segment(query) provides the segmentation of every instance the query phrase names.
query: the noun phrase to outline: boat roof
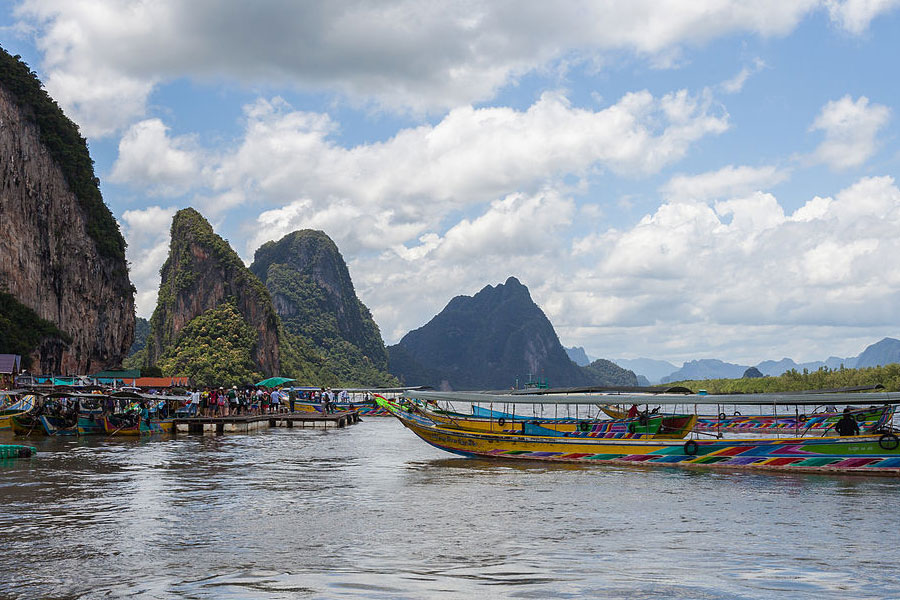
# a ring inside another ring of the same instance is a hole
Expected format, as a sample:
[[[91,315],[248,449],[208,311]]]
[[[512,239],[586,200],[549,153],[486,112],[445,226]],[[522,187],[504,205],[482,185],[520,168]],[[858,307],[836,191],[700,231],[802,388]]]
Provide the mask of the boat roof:
[[[38,392],[31,392],[44,398],[68,398],[91,399],[103,399],[107,398],[122,399],[138,399],[176,401],[186,401],[191,398],[188,396],[177,396],[157,394],[149,394],[130,391],[120,391],[122,390],[109,393],[87,393],[60,391],[55,391],[46,393]]]
[[[528,394],[514,393],[416,391],[403,393],[404,397],[438,401],[507,404],[618,405],[622,404],[673,405],[803,405],[808,406],[831,405],[863,405],[900,403],[900,392],[835,392],[827,391],[822,393],[804,392],[771,393],[763,394],[729,394],[713,395],[709,394],[610,392],[534,393]]]

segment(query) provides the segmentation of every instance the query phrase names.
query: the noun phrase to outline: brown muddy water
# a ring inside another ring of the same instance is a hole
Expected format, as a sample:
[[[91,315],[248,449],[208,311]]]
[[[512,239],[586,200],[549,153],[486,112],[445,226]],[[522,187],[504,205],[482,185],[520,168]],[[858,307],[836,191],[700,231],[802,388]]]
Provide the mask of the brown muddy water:
[[[900,598],[897,564],[900,557],[900,480],[867,477],[777,474],[488,461],[455,457],[426,445],[391,418],[372,418],[344,430],[277,429],[250,435],[186,436],[145,440],[32,438],[40,453],[32,459],[0,461],[0,598],[473,598]],[[0,432],[0,443],[23,443],[8,432]]]

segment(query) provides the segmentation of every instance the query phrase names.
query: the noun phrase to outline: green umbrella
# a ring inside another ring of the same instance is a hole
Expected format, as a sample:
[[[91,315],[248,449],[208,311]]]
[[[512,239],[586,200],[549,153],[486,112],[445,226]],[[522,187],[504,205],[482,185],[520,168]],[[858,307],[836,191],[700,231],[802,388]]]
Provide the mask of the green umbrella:
[[[295,381],[294,379],[282,377],[272,377],[256,383],[256,386],[258,386],[270,388],[274,388],[281,385],[285,383]]]

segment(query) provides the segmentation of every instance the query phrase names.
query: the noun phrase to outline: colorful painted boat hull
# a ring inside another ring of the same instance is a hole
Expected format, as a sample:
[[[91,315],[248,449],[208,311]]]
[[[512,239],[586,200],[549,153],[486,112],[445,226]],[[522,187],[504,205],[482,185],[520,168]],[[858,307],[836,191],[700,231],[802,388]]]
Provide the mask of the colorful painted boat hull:
[[[861,473],[877,475],[900,476],[900,444],[893,434],[841,437],[829,437],[725,440],[690,440],[686,442],[671,440],[623,440],[599,438],[548,437],[467,431],[439,426],[423,416],[405,411],[398,405],[378,400],[380,404],[393,413],[408,429],[433,446],[458,455],[477,457],[603,464],[788,471],[816,473]]]
[[[358,410],[360,417],[390,417],[391,413],[384,409],[373,402],[367,403],[339,403],[332,403],[333,411],[337,412],[353,410]],[[295,412],[313,412],[322,413],[322,404],[306,401],[295,401],[294,406]],[[283,406],[289,406],[288,403],[282,403]]]
[[[135,436],[172,433],[174,425],[173,420],[169,419],[164,420],[150,419],[140,419],[136,421],[128,418],[122,415],[109,415],[103,417],[103,425],[105,433],[111,436]]]
[[[29,394],[24,396],[0,410],[0,430],[5,429],[11,429],[13,425],[13,418],[26,414],[34,408],[35,396]]]
[[[38,418],[46,434],[52,436],[65,436],[78,434],[77,425],[77,420],[73,421],[64,417],[48,415],[41,415]]]

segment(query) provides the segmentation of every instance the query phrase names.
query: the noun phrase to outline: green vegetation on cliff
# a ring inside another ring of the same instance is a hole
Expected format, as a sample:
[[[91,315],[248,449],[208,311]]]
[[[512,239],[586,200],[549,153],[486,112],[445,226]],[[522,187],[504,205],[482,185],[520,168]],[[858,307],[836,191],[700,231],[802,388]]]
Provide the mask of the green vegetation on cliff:
[[[244,320],[232,300],[207,311],[191,320],[184,328],[175,344],[167,348],[158,363],[163,376],[189,376],[195,385],[205,386],[218,385],[239,385],[253,383],[262,379],[262,374],[254,363],[251,353],[257,341],[257,332]]]
[[[680,385],[696,391],[704,388],[711,394],[744,393],[770,393],[811,390],[834,389],[882,384],[887,391],[900,391],[900,364],[895,363],[884,366],[853,369],[831,369],[824,367],[812,372],[792,370],[775,377],[728,379],[689,380],[674,382],[666,385]]]
[[[13,56],[0,47],[0,84],[8,91],[25,114],[32,118],[38,128],[41,142],[61,169],[65,178],[86,216],[87,232],[94,241],[100,255],[116,259],[124,265],[126,244],[115,220],[102,198],[85,139],[81,136],[77,125],[66,116],[58,105],[45,91],[35,73],[22,61],[19,55]]]
[[[335,378],[334,385],[389,386],[397,385],[397,379],[387,373],[388,358],[378,327],[367,307],[357,298],[345,263],[333,241],[322,231],[302,230],[289,234],[277,242],[268,242],[258,249],[251,269],[264,283],[272,297],[285,330],[298,341],[323,354],[327,363],[320,372],[323,382],[330,376]]]
[[[141,350],[146,346],[147,340],[150,330],[150,325],[148,320],[140,317],[136,317],[135,322],[135,329],[134,340],[129,350],[128,355],[129,357],[135,354]]]
[[[42,319],[31,309],[19,303],[13,295],[5,292],[0,292],[0,354],[18,354],[22,356],[23,368],[31,369],[31,353],[36,350],[45,338],[57,338],[68,344],[71,340],[70,336],[56,327],[52,322]]]
[[[581,367],[592,379],[597,385],[624,386],[638,386],[638,381],[637,376],[631,371],[622,368],[608,360],[602,359],[598,359],[588,365]]]
[[[184,208],[175,214],[170,231],[171,239],[169,254],[160,271],[161,279],[156,308],[151,318],[144,366],[149,367],[159,357],[155,353],[163,351],[177,341],[173,339],[177,297],[181,294],[200,294],[209,290],[192,289],[206,273],[200,271],[212,265],[216,272],[216,280],[234,293],[249,294],[256,300],[265,318],[277,325],[277,317],[265,286],[249,271],[227,242],[213,231],[212,227],[200,213],[192,208]],[[204,255],[202,262],[194,253],[196,248]]]

